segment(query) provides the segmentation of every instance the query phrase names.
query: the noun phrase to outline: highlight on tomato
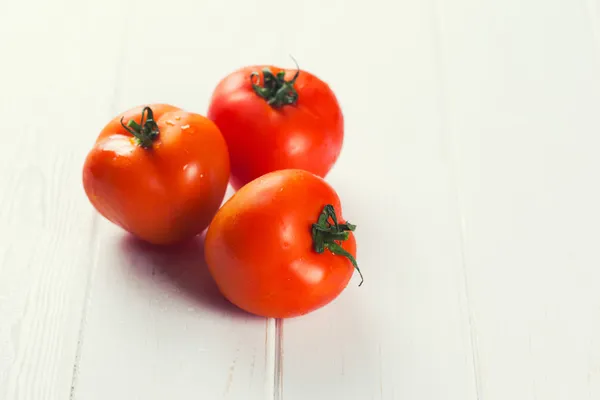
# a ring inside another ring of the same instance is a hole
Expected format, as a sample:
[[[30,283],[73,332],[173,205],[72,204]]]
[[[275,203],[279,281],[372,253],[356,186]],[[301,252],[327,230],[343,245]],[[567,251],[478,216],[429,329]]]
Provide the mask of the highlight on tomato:
[[[340,200],[332,187],[321,178],[307,171],[290,169],[271,172],[245,185],[230,198],[216,214],[207,232],[205,243],[205,256],[208,268],[221,292],[230,302],[251,313],[266,317],[283,318],[299,316],[315,310],[331,302],[347,287],[355,269],[362,277],[356,259],[356,241],[353,233],[356,227],[343,218]]]
[[[83,184],[86,195],[98,212],[110,221],[143,240],[155,244],[169,244],[190,238],[200,233],[205,229],[223,201],[230,174],[229,159],[226,143],[216,125],[206,117],[166,104],[155,104],[133,108],[117,116],[109,122],[100,133],[83,166]]]
[[[338,159],[343,144],[344,130],[344,118],[336,96],[327,83],[307,71],[284,69],[269,65],[243,67],[223,78],[213,92],[207,115],[220,129],[228,145],[231,159],[231,185],[237,190],[247,183],[269,172],[282,169],[303,169],[324,178]]]

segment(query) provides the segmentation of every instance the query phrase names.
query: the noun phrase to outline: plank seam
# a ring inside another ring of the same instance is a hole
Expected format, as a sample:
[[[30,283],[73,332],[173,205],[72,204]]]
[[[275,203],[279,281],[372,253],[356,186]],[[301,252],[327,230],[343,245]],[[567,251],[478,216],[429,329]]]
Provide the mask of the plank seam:
[[[69,400],[74,400],[76,397],[76,389],[79,372],[79,366],[82,354],[84,341],[85,329],[87,322],[87,318],[91,296],[93,280],[99,259],[99,229],[100,218],[99,214],[95,212],[93,216],[92,225],[92,236],[90,254],[92,254],[93,263],[88,274],[86,285],[84,303],[82,311],[77,343],[75,358],[73,365],[70,393]],[[128,35],[128,24],[122,24],[123,28],[121,35],[120,46],[115,69],[115,86],[112,95],[112,99],[109,108],[112,114],[116,113],[118,100],[121,98],[121,82],[123,78],[124,64],[126,53],[126,42]],[[131,2],[127,2],[128,7],[122,15],[128,15],[131,7]]]
[[[268,318],[266,325],[265,354],[266,354],[265,367],[265,396],[266,400],[283,400],[283,319],[278,319]]]
[[[463,202],[461,194],[462,190],[457,174],[457,156],[458,152],[456,140],[447,128],[447,117],[445,104],[447,89],[443,68],[443,19],[441,12],[439,0],[433,0],[434,28],[434,44],[437,61],[436,67],[440,89],[439,101],[440,123],[440,130],[443,137],[446,133],[449,139],[441,138],[449,158],[449,173],[451,192],[454,196],[457,205],[460,260],[465,300],[465,306],[468,324],[469,341],[471,348],[471,360],[473,367],[473,376],[475,383],[475,395],[477,400],[482,400],[481,379],[479,369],[478,343],[476,338],[474,317],[469,292],[469,282],[467,270],[466,227],[465,223]]]
[[[75,358],[73,365],[71,384],[69,400],[74,400],[75,398],[76,386],[79,373],[79,367],[83,345],[83,339],[89,307],[91,300],[91,288],[93,280],[94,272],[98,263],[98,246],[99,248],[98,230],[99,216],[94,213],[92,223],[91,244],[90,252],[93,256],[92,258],[94,261],[88,273],[86,284],[84,302],[79,327],[77,344]]]
[[[276,319],[275,324],[275,352],[274,375],[274,400],[283,400],[283,323],[284,323],[283,319]]]

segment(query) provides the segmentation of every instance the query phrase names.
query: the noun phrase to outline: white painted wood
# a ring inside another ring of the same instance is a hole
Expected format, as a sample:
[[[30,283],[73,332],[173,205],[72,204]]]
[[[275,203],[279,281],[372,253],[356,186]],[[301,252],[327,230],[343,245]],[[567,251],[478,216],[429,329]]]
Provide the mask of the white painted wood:
[[[75,399],[156,399],[197,397],[215,399],[264,399],[265,387],[274,388],[265,368],[273,357],[267,350],[266,344],[272,347],[271,341],[267,336],[267,320],[249,316],[233,307],[220,296],[203,263],[202,240],[166,250],[158,250],[126,237],[118,230],[103,224],[100,245],[105,250],[100,254],[84,329],[83,344],[76,382]]]
[[[445,88],[446,129],[456,143],[454,155],[458,172],[469,292],[481,385],[480,398],[490,400],[519,399],[598,399],[600,395],[600,358],[598,337],[600,325],[600,254],[597,249],[600,238],[600,187],[598,183],[600,136],[600,48],[594,36],[597,20],[583,2],[509,0],[501,2],[474,1],[443,2],[440,10]]]
[[[70,395],[73,369],[81,320],[90,272],[98,251],[93,214],[81,189],[81,165],[89,144],[88,132],[108,117],[113,88],[116,32],[104,29],[114,18],[115,8],[61,0],[50,2],[1,2],[0,7],[0,118],[2,122],[0,168],[0,400],[67,399]]]
[[[123,235],[120,230],[101,219],[99,239],[101,249],[90,295],[90,303],[83,330],[81,357],[78,368],[74,398],[78,400],[183,399],[189,398],[263,400],[274,394],[274,322],[240,312],[223,299],[209,275],[203,261],[202,241],[164,251],[141,245]],[[261,31],[252,17],[258,16],[260,4],[228,2],[207,3],[188,0],[169,2],[168,10],[162,5],[139,1],[122,6],[121,12],[127,15],[127,24],[117,45],[121,47],[116,84],[115,108],[121,110],[145,103],[164,102],[200,113],[205,113],[213,88],[221,78],[244,62],[256,62],[272,58],[274,44],[269,39],[269,25]],[[263,40],[265,47],[256,46]],[[274,2],[262,6],[276,6]]]
[[[476,392],[467,300],[464,288],[464,273],[460,247],[459,214],[452,182],[447,139],[444,134],[436,16],[432,1],[410,2],[370,1],[368,9],[357,3],[305,1],[291,20],[294,29],[290,51],[329,81],[340,98],[346,118],[346,140],[341,158],[329,179],[341,197],[345,217],[357,225],[358,261],[365,276],[365,284],[359,289],[355,279],[335,303],[306,317],[283,321],[283,400],[369,399],[402,399],[421,400],[446,399],[475,400]],[[335,63],[330,57],[335,50]]]
[[[0,2],[0,119],[3,123],[0,165],[0,400],[252,399],[583,400],[600,397],[600,296],[600,223],[598,173],[600,169],[600,4],[598,0],[506,0],[342,1],[215,1],[175,0],[166,4],[129,0]],[[241,65],[266,62],[291,66],[289,55],[330,83],[345,110],[347,134],[342,156],[328,179],[341,195],[346,218],[357,224],[358,259],[366,278],[362,288],[356,278],[336,302],[310,315],[282,322],[258,318],[239,312],[221,298],[203,266],[201,240],[163,251],[139,244],[96,215],[81,189],[81,164],[99,129],[117,112],[142,103],[165,102],[203,113],[217,80]]]
[[[349,135],[355,130],[372,136],[350,140],[332,180],[344,197],[345,215],[359,225],[359,260],[367,277],[363,289],[350,288],[334,306],[306,318],[284,322],[283,398],[457,399],[597,399],[599,394],[598,326],[600,259],[597,249],[600,237],[599,188],[597,184],[600,92],[597,33],[597,4],[556,1],[483,1],[435,2],[432,9],[412,4],[395,14],[390,3],[372,5],[379,10],[379,23],[394,40],[381,42],[372,52],[384,47],[388,52],[356,61],[364,72],[374,65],[398,72],[392,91],[410,96],[410,101],[397,98],[393,108],[376,101],[387,96],[379,87],[355,88],[345,99],[363,114],[349,121]],[[315,37],[335,29],[312,17],[304,23],[313,28]],[[347,6],[342,20],[355,27],[360,16]],[[350,41],[359,55],[368,50],[361,46],[358,31]],[[373,222],[362,222],[367,207],[375,217]],[[410,31],[408,35],[394,34],[394,30]],[[362,155],[370,161],[355,165]],[[310,54],[321,54],[315,44]],[[377,176],[370,182],[366,178],[370,172]],[[316,346],[314,352],[305,351],[308,345]],[[472,359],[461,364],[460,355]]]
[[[148,101],[165,101],[202,112],[211,93],[194,87],[207,61],[219,73],[238,66],[238,59],[214,66],[215,53],[207,57],[194,33],[205,43],[216,23],[209,13],[202,16],[192,2],[172,4],[173,15],[162,22],[163,7],[155,9],[142,2],[56,3],[44,7],[38,2],[13,7],[3,17],[3,53],[15,59],[2,79],[2,119],[6,121],[3,136],[9,146],[8,158],[2,157],[2,255],[0,289],[0,361],[0,399],[153,399],[199,397],[215,399],[260,398],[273,391],[273,373],[265,374],[267,364],[273,371],[274,349],[274,323],[239,313],[221,299],[202,266],[201,242],[166,252],[144,248],[125,238],[121,231],[95,215],[81,190],[81,164],[98,131],[117,111]],[[176,31],[187,32],[187,42],[182,42]],[[18,41],[4,41],[8,36],[20,36]],[[31,21],[23,25],[25,14]],[[40,7],[31,15],[29,8]],[[188,28],[200,27],[192,33]]]

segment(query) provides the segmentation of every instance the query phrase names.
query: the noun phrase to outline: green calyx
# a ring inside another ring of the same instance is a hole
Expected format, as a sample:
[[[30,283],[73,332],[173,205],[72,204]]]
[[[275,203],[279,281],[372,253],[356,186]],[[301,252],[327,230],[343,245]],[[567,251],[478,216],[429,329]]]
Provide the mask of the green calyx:
[[[157,138],[159,134],[159,129],[157,124],[154,120],[153,112],[150,107],[145,107],[142,111],[140,124],[136,123],[133,119],[130,119],[126,126],[123,122],[124,117],[121,118],[121,124],[125,130],[126,130],[135,137],[137,143],[143,148],[151,148],[152,144]]]
[[[285,81],[285,71],[280,71],[275,76],[269,68],[264,68],[262,72],[263,76],[261,85],[260,73],[256,72],[251,73],[250,78],[253,90],[257,95],[266,100],[268,104],[274,108],[279,108],[285,105],[295,105],[299,97],[294,85],[300,73],[300,70],[296,62],[297,70],[291,81]]]
[[[355,230],[357,226],[347,222],[342,224],[338,223],[334,207],[329,204],[324,206],[322,211],[318,218],[317,223],[312,224],[312,234],[314,250],[320,254],[327,250],[336,255],[340,255],[346,257],[352,264],[360,276],[361,280],[359,287],[365,281],[354,257],[341,246],[340,242],[348,240],[350,232]]]

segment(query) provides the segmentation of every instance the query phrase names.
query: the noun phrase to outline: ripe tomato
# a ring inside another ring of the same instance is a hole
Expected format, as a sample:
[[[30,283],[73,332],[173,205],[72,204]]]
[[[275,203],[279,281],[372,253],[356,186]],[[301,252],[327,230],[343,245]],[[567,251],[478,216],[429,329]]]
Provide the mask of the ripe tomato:
[[[83,183],[86,194],[97,211],[109,220],[142,239],[155,244],[170,244],[196,235],[206,228],[223,200],[229,178],[229,157],[225,141],[214,123],[200,115],[187,112],[170,105],[157,104],[151,106],[134,108],[116,117],[102,130],[87,157],[83,169]]]
[[[344,131],[343,115],[335,95],[327,84],[309,72],[288,70],[272,66],[251,66],[236,71],[224,78],[217,86],[212,97],[207,116],[217,124],[227,142],[231,158],[231,184],[236,190],[252,180],[269,172],[281,169],[303,169],[324,178],[337,160],[342,148]]]
[[[356,244],[353,232],[355,226],[344,221],[341,215],[340,201],[333,188],[321,178],[303,170],[280,170],[265,175],[244,186],[229,199],[216,214],[208,230],[205,243],[205,257],[210,272],[224,296],[235,305],[251,313],[267,317],[283,318],[302,315],[326,305],[338,296],[347,285],[355,268],[361,274],[355,261]]]

